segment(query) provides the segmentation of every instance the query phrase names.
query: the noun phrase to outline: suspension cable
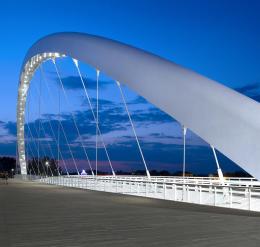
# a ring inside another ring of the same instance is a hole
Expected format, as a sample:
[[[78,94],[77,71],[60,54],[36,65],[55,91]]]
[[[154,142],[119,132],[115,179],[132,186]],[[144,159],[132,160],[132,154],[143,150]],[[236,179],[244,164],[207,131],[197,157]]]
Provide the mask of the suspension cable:
[[[54,132],[52,125],[53,124],[51,124],[49,119],[47,119],[47,121],[49,125],[50,129],[52,133],[52,137],[54,141],[57,146],[58,150],[58,157],[57,164],[58,174],[61,175],[59,169],[59,156],[60,156],[65,169],[67,175],[69,176],[69,173],[65,162],[63,158],[62,154],[60,150],[59,145],[57,142]],[[61,125],[58,125],[58,129],[60,126]],[[59,136],[59,133],[58,134]]]
[[[36,152],[38,155],[37,146],[34,139],[29,126],[30,110],[31,92],[30,94],[31,88],[29,88],[28,93],[27,105],[28,107],[27,106],[28,110],[28,122],[27,126],[30,133],[30,138],[33,142],[33,145],[34,143],[36,150]],[[38,158],[37,159],[37,163],[38,175],[41,175],[40,169],[39,165]],[[35,158],[38,156],[35,156],[34,160],[35,162],[36,160]]]
[[[38,122],[39,120],[38,128],[39,126],[39,132],[38,132],[36,127],[35,129],[36,133],[40,139],[40,133],[41,129],[43,129],[40,117],[39,118]],[[46,158],[48,157],[46,152],[45,151],[45,150],[42,145],[41,145],[39,141],[38,142],[38,153],[40,149],[40,146]],[[45,170],[45,163],[44,165],[42,161],[41,163],[42,167],[44,167],[43,169]],[[51,167],[50,168],[51,174],[53,177],[53,172]],[[41,97],[41,93],[39,93],[38,95],[39,99]],[[36,91],[38,92],[40,91],[40,88],[39,91],[38,90],[38,88],[35,87]],[[48,174],[48,168],[46,174],[47,176]],[[44,135],[45,137],[45,132]],[[41,83],[40,84],[41,86]],[[51,152],[51,149],[50,150]]]
[[[29,158],[29,148],[32,154],[33,159],[32,168],[36,176],[35,168],[34,170],[34,165],[33,165],[36,160],[35,161],[35,157],[36,157],[30,143],[30,139],[31,139],[32,139],[32,135],[30,135],[30,138],[27,142],[27,154]],[[29,117],[29,107],[27,107],[28,111],[27,112],[27,124],[26,124],[28,131],[29,129],[29,121],[28,123]],[[40,172],[38,168],[38,175],[40,175]],[[37,151],[37,146],[35,146],[36,148],[36,153]],[[34,144],[36,145],[35,142]],[[29,161],[28,164],[29,166]]]
[[[27,146],[26,150],[27,152],[26,157],[27,155],[27,166],[30,172],[29,165],[29,147],[30,149],[34,160],[35,155],[34,157],[34,155],[33,150],[32,152],[30,141],[28,136],[28,140],[26,136],[25,140],[27,140],[27,145],[25,145],[25,147]],[[27,125],[29,121],[29,116],[30,106],[27,101],[27,115],[26,113],[27,117],[27,124],[25,126]],[[36,174],[36,172],[33,165],[32,164],[32,168],[33,170],[35,176]],[[26,124],[26,120],[25,118],[25,122]],[[26,131],[25,132],[26,134]]]
[[[116,83],[119,89],[122,100],[124,104],[124,106],[128,116],[130,124],[131,124],[134,135],[136,140],[141,157],[146,170],[146,174],[149,180],[151,177],[149,171],[147,167],[147,166],[143,153],[142,149],[140,145],[134,125],[129,111],[128,108],[123,91],[122,90],[121,86],[119,81],[116,81]]]
[[[60,122],[60,126],[64,136],[66,142],[71,156],[74,164],[74,166],[76,170],[78,175],[80,175],[79,172],[75,159],[69,144],[65,131],[61,122],[60,120],[59,124]]]
[[[44,131],[44,135],[45,137],[46,133],[44,129],[43,125],[40,118],[39,119],[39,132],[41,129]],[[35,87],[38,98],[42,97],[41,96],[41,92],[40,92],[41,90],[36,87]],[[41,144],[39,147],[38,145],[38,149],[39,151],[41,146],[42,151],[43,151],[46,158],[48,157],[46,151],[45,153],[45,149],[44,149]],[[49,148],[53,159],[55,160],[54,156],[51,149],[50,145],[47,141],[47,145]],[[43,169],[47,177],[48,169],[47,167],[46,170],[47,168],[47,172],[45,171],[45,164],[44,164],[41,162]],[[34,125],[34,128],[36,132],[37,135],[40,136],[40,134],[41,133],[37,132],[37,129]],[[54,174],[51,166],[49,167],[50,169],[51,174],[53,177],[53,173]],[[30,129],[29,124],[28,126],[32,137],[32,133]],[[57,167],[58,175],[59,173],[59,168]],[[42,79],[42,75],[41,73],[41,78],[39,79]],[[30,97],[28,97],[29,99],[30,101]],[[41,82],[41,80],[39,81]],[[40,84],[41,87],[41,83]]]
[[[65,131],[63,127],[63,125],[60,119],[59,118],[59,123],[64,136],[66,142],[71,156],[72,158],[73,163],[78,175],[80,175],[79,172],[75,159],[69,144]],[[55,65],[56,65],[54,60],[52,60],[54,64]]]
[[[83,143],[83,139],[81,135],[78,127],[76,121],[75,116],[73,112],[70,112],[71,115],[74,123],[75,128],[77,132],[78,136],[80,140],[80,143],[82,147],[88,163],[90,169],[93,176],[93,172],[91,164],[85,147]],[[52,61],[54,65],[59,81],[61,85],[64,96],[68,106],[70,106],[70,105],[67,94],[66,93],[61,77],[56,64],[55,59],[52,59]]]
[[[43,144],[42,146],[40,142],[41,130],[41,117],[42,113],[41,109],[42,93],[41,87],[42,83],[41,77],[40,76],[39,85],[40,83],[39,88],[39,98],[38,96],[39,102],[38,101],[39,105],[39,116],[38,133],[38,146],[39,144],[38,149],[41,145],[41,148],[43,152],[45,157],[47,157],[45,150],[43,147]],[[41,164],[44,170],[45,170],[46,176],[47,178],[48,176],[48,169],[43,162],[43,159],[41,159]],[[37,131],[35,127],[36,133],[38,132]],[[46,171],[45,169],[46,167]],[[51,172],[52,174],[52,171]]]
[[[58,130],[57,137],[58,141],[57,142],[57,147],[58,163],[59,163],[60,156],[59,152],[60,154],[60,124],[58,124]],[[58,90],[58,119],[60,123],[60,99],[61,101],[60,97],[61,99],[60,94],[60,90]],[[50,96],[50,91],[48,86],[47,88],[47,83],[46,81],[46,86],[49,93]],[[68,175],[69,174],[66,166],[65,165],[66,169],[65,167],[67,174]],[[52,127],[51,127],[53,134],[54,138],[56,139],[53,131]],[[42,65],[41,67],[42,71],[43,71]],[[49,122],[50,124],[50,121]],[[64,163],[64,160],[63,161]]]
[[[57,146],[59,156],[61,157],[62,161],[66,171],[67,176],[70,176],[68,171],[67,166],[59,147],[60,143],[60,128],[62,125],[60,118],[60,89],[59,92],[59,98],[58,96],[59,101],[58,106],[59,104],[58,115],[58,135],[57,139],[56,139],[53,127],[51,123],[51,119],[49,115],[47,120],[51,130],[53,138]],[[51,100],[51,101],[54,106],[54,99],[50,89],[46,81],[44,76],[43,77],[43,82],[44,82]],[[66,140],[67,138],[65,133],[63,133],[65,137]],[[70,148],[68,142],[67,143],[69,150]],[[41,66],[41,68],[43,72],[43,68]],[[74,159],[73,155],[72,158],[73,159]],[[44,73],[42,74],[44,75]]]
[[[184,125],[182,129],[183,129],[183,182],[184,182],[186,170],[186,137],[187,129]]]
[[[52,157],[53,160],[55,160],[54,154],[53,153],[49,142],[47,141],[46,141],[47,143],[48,148],[49,146],[50,153]],[[42,123],[40,120],[39,118],[39,120],[41,128],[43,131],[44,136],[46,136],[46,132]],[[60,174],[58,164],[55,163],[56,168],[58,173],[59,176]],[[53,172],[51,166],[50,167],[51,174],[53,177]],[[36,88],[38,95],[40,94],[38,88]],[[42,78],[42,70],[41,72],[41,80]],[[46,156],[47,157],[46,153],[44,152]]]
[[[30,146],[29,139],[27,141],[27,157],[29,157],[29,148],[30,150],[33,158],[34,160],[34,154]],[[28,161],[27,166],[30,171],[29,166],[29,158]],[[32,167],[35,174],[36,175],[33,165]]]
[[[90,98],[88,93],[83,79],[82,74],[79,67],[78,61],[76,59],[72,59],[74,64],[75,64],[76,68],[82,84],[85,94],[85,96],[88,102],[93,118],[95,123],[98,123],[97,122],[97,121]],[[98,132],[100,138],[104,149],[112,172],[112,174],[115,178],[116,175],[113,168],[110,157],[109,156],[101,131],[98,125],[96,124],[96,125]]]
[[[55,134],[54,133],[53,128],[49,120],[47,118],[47,121],[49,125],[53,135],[52,137],[55,141],[56,142]],[[49,147],[49,149],[51,153],[53,160],[54,158],[55,160],[54,155],[51,148],[50,143],[47,143]],[[69,175],[67,167],[65,162],[63,158],[62,159],[67,175]],[[60,175],[59,166],[57,163],[56,167],[59,177]],[[42,128],[44,132],[44,135],[46,135],[46,133],[42,123],[40,122]],[[38,97],[39,95],[39,91],[37,87],[36,89]],[[53,175],[52,169],[51,171]],[[50,168],[51,169],[51,166]]]
[[[40,157],[39,159],[40,151],[40,119],[41,115],[40,117],[41,111],[41,79],[40,82],[40,90],[39,94],[40,92],[38,99],[38,116],[39,122],[38,126],[39,130],[37,135],[38,137],[38,166],[40,163]],[[47,177],[47,172],[46,175]],[[35,129],[36,131],[36,128]],[[42,162],[41,163],[42,165]]]
[[[99,94],[99,74],[100,74],[99,70],[96,70],[96,178],[97,176],[98,160],[98,128],[99,124],[98,123],[99,119],[98,112]]]
[[[73,163],[77,173],[79,176],[79,171],[77,167],[77,165],[75,161],[74,157],[69,144],[67,137],[62,124],[59,118],[59,124],[63,133],[65,140],[69,150],[70,154],[72,158]],[[67,174],[69,176],[68,170],[66,165],[63,159],[63,163],[64,163]]]
[[[32,139],[37,153],[39,153],[40,147],[42,148],[40,145],[38,149],[36,142],[33,137],[31,129],[28,123],[27,125],[31,138]],[[39,157],[38,159],[39,156],[37,156],[38,170],[39,174],[41,174],[40,169],[39,163],[40,164],[38,161],[39,161]],[[47,174],[43,166],[42,165],[43,171],[44,173],[47,178]],[[35,128],[35,123],[34,126],[33,126],[36,133],[37,136],[38,134],[36,126]]]
[[[32,154],[32,158],[33,164],[32,162],[32,168],[36,176],[36,172],[34,168],[34,167],[33,163],[34,164],[35,158],[36,157],[30,143],[30,142],[29,140],[27,144],[28,150],[28,154],[29,152],[29,148]],[[38,175],[40,175],[39,172]],[[28,164],[29,166],[29,163]]]
[[[61,151],[60,150],[59,146],[60,146],[60,109],[60,91],[59,89],[58,98],[58,134],[57,139],[56,139],[53,127],[51,123],[51,119],[52,120],[48,114],[47,117],[48,117],[47,121],[49,125],[50,129],[52,133],[52,137],[55,142],[56,146],[57,144],[57,149],[58,161],[57,165],[59,168],[59,157],[61,157],[63,165],[64,165],[65,171],[68,177],[69,175],[70,177],[67,167],[66,162],[65,162]],[[46,78],[44,77],[44,73],[43,68],[44,67],[40,66],[42,73],[43,77],[43,81],[47,89],[48,94],[53,105],[55,104],[54,102],[53,95],[52,95],[49,87],[47,81],[46,83]],[[59,173],[60,175],[60,172]]]
[[[46,143],[50,151],[51,156],[54,161],[55,159],[54,154],[53,154],[50,143],[46,140]],[[44,128],[42,122],[41,124],[41,128],[43,131],[44,136],[48,136],[46,134],[46,132]],[[53,172],[51,166],[50,167],[50,168],[52,176],[53,176]],[[58,172],[58,168],[56,166],[56,168]],[[59,175],[59,172],[58,173]]]
[[[29,142],[30,140],[26,137],[25,140],[27,140],[27,145],[25,145],[25,147],[27,146],[26,150],[27,152],[26,157],[27,155],[27,166],[29,169],[29,147],[30,143]],[[25,116],[25,124],[27,120],[28,123],[29,121],[30,109],[30,105],[27,100],[26,104],[27,104],[26,110],[27,108],[27,114]],[[34,166],[32,166],[35,176],[36,174],[36,173],[34,169]],[[26,135],[26,131],[23,133],[25,133],[25,137]],[[28,93],[29,95],[29,92]],[[29,97],[28,98],[29,100]]]
[[[40,87],[39,91],[43,90],[42,89],[42,88],[43,72],[41,68],[42,68],[40,65]],[[53,160],[54,161],[55,161],[55,159],[54,155],[51,148],[50,144],[46,139],[46,143],[49,148],[51,156]],[[44,136],[48,136],[46,134],[45,128],[44,130],[44,125],[42,123],[40,119],[39,118],[41,128],[43,131]],[[57,165],[56,167],[56,163],[54,162],[55,164],[55,166],[57,170],[58,175],[60,175],[59,171],[59,167]],[[49,166],[51,173],[52,177],[53,176],[53,172],[50,164],[50,168]],[[38,90],[38,87],[35,88]],[[41,91],[40,94],[41,96]],[[48,173],[48,168],[47,171]]]
[[[222,183],[220,184],[224,184],[224,179],[222,171],[219,164],[218,159],[216,154],[215,149],[212,145],[210,145],[212,149],[216,163],[217,167],[217,170],[220,182]]]
[[[39,151],[41,149],[44,155],[44,157],[48,157],[48,156],[44,148],[43,149],[43,144],[40,144],[39,147]],[[43,166],[43,169],[46,175],[46,178],[48,176],[48,172],[47,171],[46,173],[47,167],[45,171],[45,163],[44,165],[42,161],[43,161],[42,159],[41,162],[40,161],[42,168]],[[35,123],[34,125],[34,129],[36,133],[37,136],[39,136],[39,134],[36,127],[35,128]],[[30,128],[28,125],[29,129],[30,129]],[[32,133],[31,130],[30,132]],[[51,172],[52,174],[52,171]]]
[[[49,125],[50,129],[52,133],[52,137],[54,141],[57,146],[57,152],[58,156],[57,163],[57,167],[59,175],[61,175],[59,169],[59,160],[60,158],[58,157],[61,157],[62,162],[64,166],[66,174],[68,175],[66,176],[70,176],[68,171],[67,166],[65,162],[62,154],[60,150],[59,145],[60,145],[59,142],[57,142],[54,132],[52,125],[50,121],[50,118],[48,118],[47,121]],[[58,132],[58,141],[59,139],[59,130]],[[58,123],[58,128],[60,128],[60,126]]]

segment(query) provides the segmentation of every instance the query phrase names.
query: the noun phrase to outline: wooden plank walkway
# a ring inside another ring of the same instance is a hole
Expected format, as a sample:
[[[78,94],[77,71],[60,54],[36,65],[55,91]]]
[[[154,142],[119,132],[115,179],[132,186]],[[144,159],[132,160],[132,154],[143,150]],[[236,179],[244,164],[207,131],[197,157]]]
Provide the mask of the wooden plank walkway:
[[[256,213],[203,206],[144,198],[68,188],[64,188],[48,185],[13,180],[7,186],[0,180],[0,247],[36,247],[41,246],[52,247],[110,246],[174,246],[178,247],[187,246],[191,247],[216,246],[247,246],[260,246],[260,214]]]

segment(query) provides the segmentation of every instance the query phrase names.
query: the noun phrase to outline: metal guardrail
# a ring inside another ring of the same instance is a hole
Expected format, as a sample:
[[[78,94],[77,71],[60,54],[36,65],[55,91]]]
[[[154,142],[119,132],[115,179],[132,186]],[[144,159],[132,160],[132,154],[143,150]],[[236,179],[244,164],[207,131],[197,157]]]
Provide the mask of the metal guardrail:
[[[31,176],[28,179],[50,184],[68,187],[72,187],[86,189],[139,196],[168,200],[178,201],[215,206],[226,207],[247,210],[260,211],[260,187],[254,185],[256,181],[252,179],[247,179],[235,180],[233,178],[223,185],[218,179],[203,179],[175,177],[153,177],[149,179],[139,176],[135,177],[121,176],[101,176],[97,177],[89,176],[74,176],[44,177],[40,178]]]

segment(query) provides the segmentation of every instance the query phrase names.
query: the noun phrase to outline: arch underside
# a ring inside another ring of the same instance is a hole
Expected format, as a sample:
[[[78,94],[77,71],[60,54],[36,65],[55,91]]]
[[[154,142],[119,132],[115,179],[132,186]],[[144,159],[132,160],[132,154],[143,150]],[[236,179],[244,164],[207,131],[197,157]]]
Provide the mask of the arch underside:
[[[26,174],[26,167],[24,141],[24,112],[27,92],[31,78],[39,65],[47,59],[54,58],[64,55],[77,59],[98,69],[112,78],[125,84],[137,93],[191,130],[256,178],[260,179],[260,107],[259,103],[220,84],[172,62],[134,47],[101,37],[77,33],[59,33],[45,37],[34,44],[28,52],[24,61],[21,73],[18,95],[17,114],[17,128],[19,160],[22,174]]]

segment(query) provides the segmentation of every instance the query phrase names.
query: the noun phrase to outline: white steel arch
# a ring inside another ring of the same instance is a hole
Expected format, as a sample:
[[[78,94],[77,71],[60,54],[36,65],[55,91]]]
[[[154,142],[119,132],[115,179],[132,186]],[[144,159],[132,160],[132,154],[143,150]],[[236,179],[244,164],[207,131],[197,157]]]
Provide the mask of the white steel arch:
[[[22,174],[26,174],[26,167],[24,133],[24,115],[26,98],[31,78],[39,65],[46,60],[66,55],[86,63],[103,72],[112,78],[125,84],[159,108],[173,117],[186,127],[190,129],[256,178],[260,180],[260,107],[259,103],[199,74],[160,57],[125,44],[101,37],[79,33],[57,33],[45,37],[34,44],[29,50],[24,60],[20,76],[17,109],[17,133],[19,161]]]

